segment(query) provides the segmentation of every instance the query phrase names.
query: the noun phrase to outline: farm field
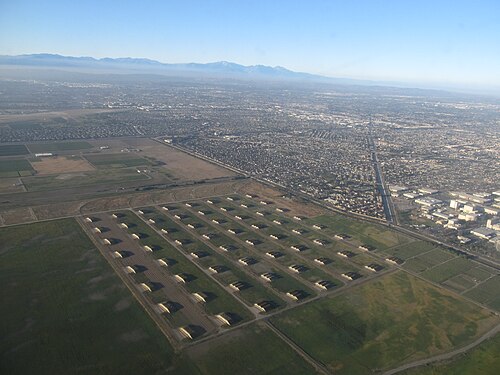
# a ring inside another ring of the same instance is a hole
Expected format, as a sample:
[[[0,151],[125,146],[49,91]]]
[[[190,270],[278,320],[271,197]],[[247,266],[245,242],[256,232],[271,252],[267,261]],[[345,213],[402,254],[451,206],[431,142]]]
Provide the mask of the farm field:
[[[5,287],[0,291],[0,311],[3,323],[0,327],[1,340],[0,345],[0,368],[2,373],[17,374],[35,373],[39,374],[104,373],[108,374],[133,373],[141,374],[162,373],[171,367],[175,373],[186,374],[197,373],[190,365],[179,357],[174,358],[174,353],[169,344],[91,243],[73,219],[67,219],[0,229],[0,280]]]
[[[406,371],[401,373],[403,375],[466,375],[470,374],[479,375],[496,375],[500,366],[500,357],[498,354],[500,351],[500,334],[498,334],[491,339],[481,344],[470,352],[459,356],[449,361],[443,363],[433,364],[427,366]]]
[[[500,311],[500,276],[496,275],[478,286],[466,292],[464,295],[470,298],[479,302],[483,303],[492,308]]]
[[[76,141],[72,142],[62,142],[40,143],[36,143],[28,144],[27,146],[30,152],[34,153],[54,152],[61,151],[84,150],[94,148],[91,144],[85,141]]]
[[[14,159],[12,160],[0,160],[0,177],[4,178],[11,177],[28,176],[33,174],[33,168],[27,159]]]
[[[28,191],[42,191],[66,188],[70,188],[84,186],[99,184],[116,184],[133,181],[144,180],[148,180],[148,175],[137,173],[135,169],[120,169],[111,171],[107,170],[73,173],[62,174],[46,176],[40,176],[23,178],[23,182]]]
[[[25,145],[0,145],[0,157],[5,156],[12,156],[25,155],[29,154],[29,152],[26,147]]]
[[[32,165],[33,167],[39,175],[56,174],[68,173],[83,172],[94,170],[94,169],[87,161],[82,158],[78,157],[55,156],[51,157],[38,158],[36,161],[32,161]]]
[[[20,178],[13,177],[7,178],[9,177],[3,177],[1,178],[0,179],[0,194],[3,193],[9,193],[20,192],[24,191],[22,184],[19,179]]]
[[[195,362],[201,373],[206,375],[213,374],[228,375],[239,374],[243,375],[266,374],[288,374],[292,375],[307,374],[315,374],[314,369],[290,348],[282,343],[280,339],[263,324],[256,323],[246,327],[233,334],[231,333],[205,344],[187,350],[188,357]]]
[[[122,153],[118,154],[87,154],[83,156],[91,163],[98,168],[121,168],[141,166],[149,166],[153,164],[150,161],[143,158],[136,154],[130,153]]]
[[[398,272],[381,278],[353,289],[343,295],[326,299],[300,307],[272,318],[272,322],[282,331],[316,359],[321,361],[337,374],[362,374],[391,368],[400,363],[418,359],[444,352],[472,341],[498,322],[498,318],[489,312],[403,272]]]

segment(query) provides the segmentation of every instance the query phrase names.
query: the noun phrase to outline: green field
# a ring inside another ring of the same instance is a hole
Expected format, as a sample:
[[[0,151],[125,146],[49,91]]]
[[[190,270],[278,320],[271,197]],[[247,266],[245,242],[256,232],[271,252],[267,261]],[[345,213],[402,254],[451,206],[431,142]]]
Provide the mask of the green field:
[[[485,304],[494,309],[500,311],[500,276],[496,274],[496,276],[488,280],[471,290],[465,293],[466,296],[472,299]]]
[[[400,363],[415,360],[448,351],[455,347],[472,341],[498,321],[497,317],[471,303],[456,297],[423,281],[403,272],[397,272],[383,277],[375,281],[352,289],[347,293],[300,307],[272,318],[274,324],[308,353],[326,365],[336,374],[364,374],[396,367]]]
[[[465,272],[477,265],[474,262],[460,257],[458,257],[445,263],[439,265],[422,273],[422,276],[429,280],[434,282],[441,283],[446,280],[453,277]]]
[[[234,334],[229,334],[213,341],[200,348],[194,348],[188,351],[189,355],[203,374],[234,375],[272,374],[276,375],[315,374],[314,369],[262,324],[253,324],[240,330]]]
[[[339,215],[323,215],[307,220],[307,225],[311,226],[314,224],[322,224],[328,227],[322,231],[326,233],[333,234],[344,233],[352,236],[353,240],[356,240],[364,244],[374,246],[378,249],[383,249],[412,241],[410,238],[391,229],[378,225],[352,219]]]
[[[150,161],[140,157],[137,154],[121,153],[119,154],[91,154],[85,155],[85,158],[91,163],[98,168],[121,168],[141,166],[148,166],[152,165]]]
[[[93,147],[90,143],[83,141],[75,141],[73,142],[64,142],[42,143],[28,144],[27,146],[32,153],[53,152],[62,151],[79,150],[90,149]]]
[[[22,178],[23,182],[28,191],[41,191],[84,186],[100,184],[119,184],[113,188],[118,189],[120,183],[141,180],[147,180],[149,176],[137,173],[135,169],[118,169],[120,170],[105,171],[103,170],[87,172],[59,175],[41,176]]]
[[[4,160],[0,161],[0,177],[16,177],[30,175],[33,173],[33,169],[31,165],[28,160],[24,159],[15,159],[13,160]]]
[[[500,334],[497,334],[495,337],[483,343],[473,350],[454,359],[448,362],[418,368],[401,373],[405,375],[471,375],[497,375],[500,368],[500,339]]]
[[[68,219],[0,229],[0,281],[3,286],[0,292],[0,312],[2,319],[0,330],[0,373],[7,374],[142,374],[165,373],[168,368],[174,373],[191,374],[197,372],[179,357],[174,357],[172,348],[82,231],[74,220]]]
[[[9,156],[24,155],[29,154],[29,152],[26,147],[25,145],[0,145],[0,156]]]

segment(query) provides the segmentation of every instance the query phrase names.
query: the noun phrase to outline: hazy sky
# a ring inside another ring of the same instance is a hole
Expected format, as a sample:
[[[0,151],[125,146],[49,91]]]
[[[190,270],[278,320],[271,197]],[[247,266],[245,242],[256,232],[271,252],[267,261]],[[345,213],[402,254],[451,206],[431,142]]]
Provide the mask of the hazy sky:
[[[304,0],[300,1],[286,0],[198,0],[143,0],[139,1],[85,0],[52,1],[0,0],[0,54],[53,53],[77,56],[110,57],[145,57],[165,62],[210,62],[224,60],[245,64],[281,65],[290,69],[332,76],[375,79],[489,85],[500,86],[500,0],[483,1],[371,0]]]

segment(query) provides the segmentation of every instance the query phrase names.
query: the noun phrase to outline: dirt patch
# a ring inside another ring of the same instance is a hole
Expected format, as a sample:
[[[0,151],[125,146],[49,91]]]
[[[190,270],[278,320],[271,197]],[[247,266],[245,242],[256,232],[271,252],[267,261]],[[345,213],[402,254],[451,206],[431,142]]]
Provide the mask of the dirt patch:
[[[8,225],[29,222],[37,220],[30,208],[20,208],[16,209],[1,211],[0,210],[0,214],[3,220],[4,225]]]
[[[236,174],[229,170],[206,161],[192,156],[167,145],[160,144],[154,141],[142,139],[139,146],[143,150],[142,154],[152,157],[165,163],[164,168],[175,177],[184,180],[193,180],[208,179],[231,176]]]
[[[62,174],[66,173],[81,172],[90,171],[96,169],[89,163],[84,159],[80,158],[60,156],[53,157],[44,157],[39,160],[41,161],[33,161],[32,165],[39,175]],[[57,178],[66,179],[63,175]]]
[[[5,193],[10,193],[21,192],[25,191],[21,179],[17,178],[0,178],[0,194]]]

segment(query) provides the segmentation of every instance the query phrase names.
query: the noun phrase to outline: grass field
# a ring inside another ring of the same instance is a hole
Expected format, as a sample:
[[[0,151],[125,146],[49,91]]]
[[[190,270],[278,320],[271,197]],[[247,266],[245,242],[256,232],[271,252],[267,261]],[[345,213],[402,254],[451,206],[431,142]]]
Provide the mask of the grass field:
[[[323,215],[307,220],[307,225],[320,224],[326,225],[328,227],[324,231],[331,234],[344,233],[350,235],[354,239],[364,244],[374,246],[378,249],[382,249],[406,243],[412,240],[408,237],[403,235],[395,231],[379,225],[358,221],[339,215]]]
[[[129,292],[91,243],[74,220],[68,219],[0,229],[0,281],[3,286],[0,292],[0,313],[3,321],[0,327],[0,374],[120,374],[127,373],[142,374],[165,373],[168,367],[173,373],[190,374],[197,372],[188,363],[173,355],[173,350]]]
[[[297,374],[315,374],[314,369],[285,344],[262,324],[253,324],[244,328],[233,334],[229,334],[202,346],[188,351],[189,355],[203,374],[234,375],[273,374],[277,375],[282,374],[292,375]]]
[[[364,374],[393,367],[403,362],[410,361],[447,351],[456,346],[464,345],[477,337],[499,320],[494,315],[470,303],[403,272],[397,272],[351,290],[346,294],[303,306],[272,318],[275,325],[311,355],[325,364],[336,374]]]
[[[495,337],[481,344],[481,345],[469,352],[456,358],[449,362],[422,367],[407,371],[400,374],[409,375],[467,375],[471,374],[478,375],[497,375],[500,368],[500,356],[497,354],[500,353],[500,334],[497,334]]]
[[[64,142],[42,143],[28,144],[27,146],[32,153],[52,152],[63,151],[76,150],[80,150],[89,149],[93,147],[90,143],[83,141],[77,141],[73,142]]]
[[[25,145],[0,145],[0,156],[11,156],[24,155],[29,154],[29,152],[26,147]]]
[[[135,154],[121,153],[119,154],[91,154],[85,155],[85,158],[95,166],[98,168],[121,168],[141,166],[150,166],[151,162]]]
[[[33,169],[31,165],[27,160],[23,159],[16,159],[12,160],[4,160],[0,161],[0,177],[17,177],[21,176],[30,175],[33,173]]]
[[[135,169],[119,169],[121,170],[104,171],[104,170],[79,173],[31,177],[23,178],[23,182],[28,191],[40,191],[65,188],[77,187],[100,184],[119,184],[125,182],[141,180],[146,180],[149,178],[144,174],[137,173]],[[118,188],[119,185],[114,188]]]
[[[448,279],[458,275],[469,270],[470,269],[475,267],[475,263],[474,263],[469,260],[459,257],[439,265],[422,273],[422,276],[429,280],[434,282],[441,283]]]
[[[496,276],[488,280],[481,284],[477,287],[465,293],[466,296],[472,299],[485,304],[490,307],[499,311],[500,311],[500,276],[496,274]]]

